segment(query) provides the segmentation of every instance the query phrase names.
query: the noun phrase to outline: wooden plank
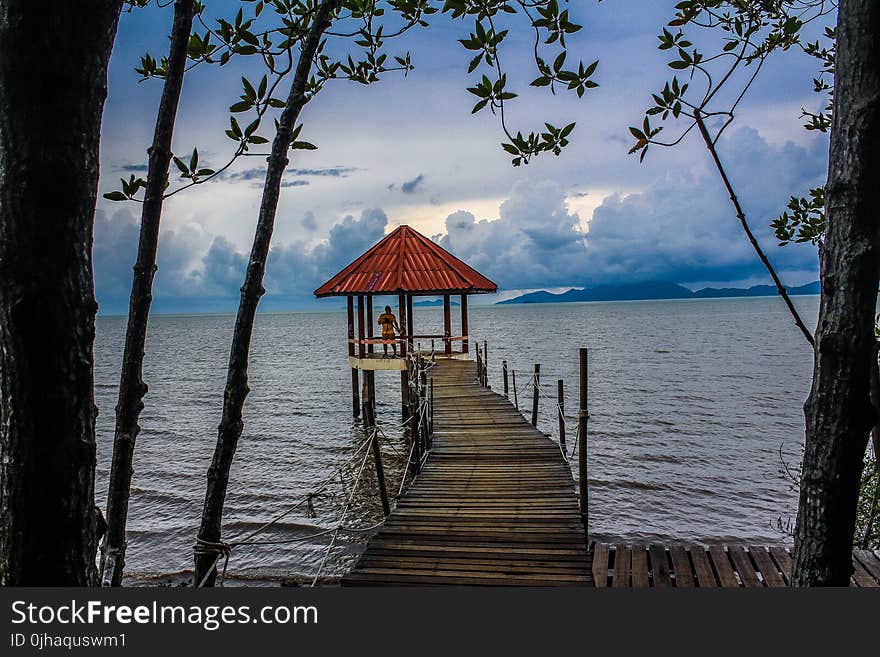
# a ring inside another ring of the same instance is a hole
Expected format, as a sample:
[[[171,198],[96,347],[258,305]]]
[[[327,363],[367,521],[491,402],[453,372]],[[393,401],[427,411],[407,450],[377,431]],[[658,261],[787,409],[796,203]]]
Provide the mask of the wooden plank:
[[[745,549],[740,545],[732,545],[728,547],[728,554],[743,585],[747,588],[759,588],[763,586],[754,566],[746,553]]]
[[[710,559],[718,576],[719,581],[722,587],[739,587],[739,582],[737,579],[727,553],[722,546],[717,545],[709,546],[709,553]]]
[[[635,588],[648,588],[650,585],[649,579],[647,546],[640,544],[636,544],[632,546],[631,557],[632,586]]]
[[[595,584],[596,587],[607,587],[608,581],[609,547],[603,544],[598,544],[595,548],[593,555],[592,571]]]
[[[855,550],[854,554],[857,560],[874,579],[877,583],[874,586],[880,586],[880,561],[876,554],[868,550]]]
[[[629,548],[621,543],[615,546],[612,582],[612,587],[617,588],[628,588],[631,584],[630,578],[631,564],[631,553]]]
[[[490,585],[555,586],[592,584],[593,567],[604,568],[603,584],[608,583],[608,550],[599,550],[599,565],[593,564],[586,547],[571,471],[554,443],[525,420],[506,399],[477,384],[474,362],[440,360],[432,370],[434,385],[434,446],[422,471],[359,558],[352,571],[342,578],[343,585]]]
[[[670,588],[672,584],[665,547],[654,544],[650,549],[652,574],[655,588]]]
[[[718,584],[705,549],[699,546],[692,546],[689,551],[697,578],[697,583],[700,588],[716,588]]]
[[[790,584],[790,579],[792,567],[791,557],[788,551],[784,548],[776,546],[769,547],[769,552],[774,561],[777,565],[781,574],[785,580],[786,584]]]
[[[673,567],[675,586],[678,588],[694,588],[695,582],[690,560],[684,547],[680,545],[672,545],[669,549]]]
[[[854,571],[850,581],[856,586],[863,588],[870,588],[877,587],[877,583],[871,575],[859,561],[854,555],[853,562]]]
[[[769,587],[783,587],[787,584],[773,561],[766,547],[750,546],[749,551],[750,555],[757,565],[763,578],[764,584]]]

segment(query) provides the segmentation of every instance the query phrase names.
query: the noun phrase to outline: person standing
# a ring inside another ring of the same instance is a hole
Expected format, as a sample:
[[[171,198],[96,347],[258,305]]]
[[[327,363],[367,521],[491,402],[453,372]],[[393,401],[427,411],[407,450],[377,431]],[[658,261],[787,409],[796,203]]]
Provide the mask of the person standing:
[[[397,357],[396,338],[395,331],[400,331],[399,325],[395,316],[391,311],[391,307],[386,305],[385,311],[378,319],[378,323],[381,327],[383,344],[384,356],[388,357],[388,345],[390,341],[392,347],[394,357]]]

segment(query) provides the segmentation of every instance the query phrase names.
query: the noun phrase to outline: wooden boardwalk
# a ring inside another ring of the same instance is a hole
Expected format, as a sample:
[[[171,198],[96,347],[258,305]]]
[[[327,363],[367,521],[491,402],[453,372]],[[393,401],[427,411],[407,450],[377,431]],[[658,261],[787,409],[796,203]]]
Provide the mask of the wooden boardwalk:
[[[635,588],[653,588],[782,587],[788,585],[791,568],[791,555],[784,547],[728,546],[714,545],[709,547],[694,545],[615,545],[597,544],[594,548],[592,567],[596,587]],[[853,556],[854,574],[850,585],[858,587],[880,587],[880,560],[875,553],[865,550],[856,550]]]
[[[555,443],[531,426],[504,397],[479,385],[474,361],[440,359],[431,373],[434,379],[434,443],[425,466],[352,569],[342,580],[342,585],[483,585],[550,586],[593,585],[592,573],[571,472]]]

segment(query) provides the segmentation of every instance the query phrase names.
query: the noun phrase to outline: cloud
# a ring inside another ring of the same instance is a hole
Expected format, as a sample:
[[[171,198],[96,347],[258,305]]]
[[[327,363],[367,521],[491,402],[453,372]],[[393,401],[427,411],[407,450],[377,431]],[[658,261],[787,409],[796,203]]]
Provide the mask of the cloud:
[[[424,174],[420,174],[412,180],[401,183],[401,191],[406,194],[411,194],[415,193],[422,184],[425,178]]]
[[[439,243],[505,288],[564,285],[579,279],[586,253],[585,235],[579,229],[580,218],[566,208],[564,191],[560,185],[551,181],[522,181],[515,186],[510,196],[500,207],[499,219],[477,221],[473,214],[462,210],[449,215],[446,220],[446,236],[439,236]]]
[[[507,289],[664,280],[682,283],[728,282],[766,279],[766,273],[744,235],[714,168],[697,175],[682,173],[660,179],[641,192],[628,195],[614,194],[606,197],[592,215],[587,233],[580,231],[580,216],[567,210],[565,190],[553,181],[524,181],[515,186],[508,200],[501,205],[498,219],[477,221],[473,214],[462,209],[446,218],[446,235],[435,236],[438,242]],[[792,245],[778,249],[768,223],[783,209],[789,196],[821,183],[827,166],[827,143],[819,137],[806,147],[788,142],[780,146],[770,144],[751,128],[741,128],[719,142],[720,154],[747,213],[752,229],[778,269],[788,274],[788,283],[801,284],[817,277],[817,255],[812,245]]]
[[[126,164],[119,167],[120,170],[127,172],[148,172],[148,164]]]
[[[336,166],[338,167],[320,168],[310,168],[290,169],[289,172],[294,175],[303,176],[318,176],[341,177],[347,177],[352,173],[358,171],[358,169],[354,167],[346,167]]]
[[[286,188],[306,186],[310,185],[309,181],[296,179],[291,181],[283,181],[280,186],[282,188]]]
[[[596,209],[589,224],[587,270],[582,273],[586,282],[608,282],[625,278],[632,280],[662,279],[678,282],[727,282],[766,278],[766,272],[746,239],[716,172],[712,168],[699,177],[681,175],[656,182],[643,192],[626,196],[611,195]],[[768,256],[778,269],[790,272],[789,283],[814,281],[818,273],[816,251],[811,245],[793,245],[778,249],[768,223],[784,209],[788,198],[822,182],[827,167],[826,142],[818,138],[807,148],[789,142],[779,146],[770,145],[752,128],[741,128],[719,142],[720,154],[752,228]]]

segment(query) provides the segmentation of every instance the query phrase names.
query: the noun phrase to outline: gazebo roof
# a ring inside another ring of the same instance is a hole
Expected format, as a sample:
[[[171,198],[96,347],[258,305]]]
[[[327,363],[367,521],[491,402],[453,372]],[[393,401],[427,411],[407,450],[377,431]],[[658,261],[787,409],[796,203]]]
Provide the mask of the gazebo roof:
[[[393,231],[315,291],[316,297],[343,296],[365,294],[466,294],[493,293],[497,291],[497,285],[426,237],[408,226],[402,225]]]

